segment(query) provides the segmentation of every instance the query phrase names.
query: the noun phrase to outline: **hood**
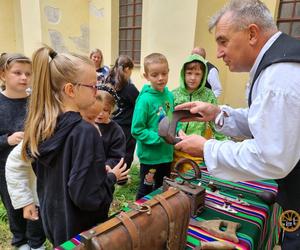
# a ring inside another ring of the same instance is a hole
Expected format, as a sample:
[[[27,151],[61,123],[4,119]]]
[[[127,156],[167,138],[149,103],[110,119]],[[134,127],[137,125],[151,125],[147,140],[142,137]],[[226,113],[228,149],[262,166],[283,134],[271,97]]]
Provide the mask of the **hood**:
[[[67,112],[62,114],[58,117],[57,122],[56,128],[54,134],[48,139],[43,142],[39,145],[39,156],[38,158],[41,163],[45,166],[50,166],[52,161],[57,155],[63,146],[65,142],[67,137],[71,131],[75,126],[77,124],[82,120],[82,118],[78,112]]]
[[[151,84],[149,83],[150,84],[145,84],[140,92],[138,97],[136,101],[136,103],[139,99],[140,98],[144,95],[148,93],[149,93],[159,96],[163,96],[167,93],[169,92],[167,87],[164,88],[163,92],[158,91],[152,88]]]
[[[203,77],[198,89],[193,92],[193,93],[200,92],[205,86],[205,85],[207,78],[208,72],[207,61],[201,56],[196,54],[192,54],[187,57],[183,65],[182,66],[180,73],[179,84],[180,82],[180,87],[179,87],[181,91],[187,92],[185,84],[185,79],[184,65],[191,62],[195,61],[199,61],[201,63],[205,65],[205,71],[203,75]]]

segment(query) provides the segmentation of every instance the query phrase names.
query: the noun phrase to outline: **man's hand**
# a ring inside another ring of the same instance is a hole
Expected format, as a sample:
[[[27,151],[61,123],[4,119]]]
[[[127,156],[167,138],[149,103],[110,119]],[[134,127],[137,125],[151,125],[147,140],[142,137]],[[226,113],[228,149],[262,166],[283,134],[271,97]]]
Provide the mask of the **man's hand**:
[[[175,108],[175,110],[188,110],[193,114],[199,113],[202,117],[203,118],[195,118],[185,119],[182,121],[200,121],[205,122],[210,121],[214,121],[217,115],[221,112],[220,108],[216,105],[209,103],[197,101],[193,101],[195,102],[189,102],[178,105]]]
[[[23,217],[26,219],[34,221],[39,219],[38,212],[38,210],[35,204],[33,203],[32,203],[28,205],[23,208]]]
[[[175,149],[176,149],[189,154],[192,156],[197,157],[203,157],[203,153],[204,145],[207,140],[203,137],[198,135],[185,135],[183,132],[179,131],[179,136],[182,140],[178,143],[175,145]]]

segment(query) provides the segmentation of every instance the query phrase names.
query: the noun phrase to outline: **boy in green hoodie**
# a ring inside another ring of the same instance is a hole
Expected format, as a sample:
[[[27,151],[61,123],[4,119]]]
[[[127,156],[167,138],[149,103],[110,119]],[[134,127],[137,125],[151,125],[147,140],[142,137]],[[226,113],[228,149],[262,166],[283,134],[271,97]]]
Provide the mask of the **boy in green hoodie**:
[[[153,53],[145,57],[144,62],[144,76],[150,84],[145,84],[136,101],[131,130],[132,135],[137,141],[137,153],[140,163],[140,184],[136,199],[139,199],[148,194],[162,185],[164,176],[170,176],[171,165],[173,158],[173,145],[168,144],[158,135],[158,125],[162,118],[171,115],[173,111],[173,96],[166,86],[168,81],[168,77],[169,69],[167,60],[165,56],[159,53]]]
[[[180,72],[180,86],[172,91],[174,95],[174,106],[187,102],[196,101],[200,101],[212,103],[217,105],[217,100],[214,94],[211,89],[208,89],[205,85],[207,79],[208,69],[206,60],[202,56],[195,54],[193,54],[188,56],[188,57],[184,63]],[[220,140],[225,140],[227,137],[220,133],[215,130],[215,125],[211,122],[181,122],[181,128],[185,134],[197,134],[203,136],[208,139],[213,138]],[[194,160],[199,163],[202,159],[198,158],[194,158],[181,152],[175,152],[174,160],[178,158],[186,157]]]

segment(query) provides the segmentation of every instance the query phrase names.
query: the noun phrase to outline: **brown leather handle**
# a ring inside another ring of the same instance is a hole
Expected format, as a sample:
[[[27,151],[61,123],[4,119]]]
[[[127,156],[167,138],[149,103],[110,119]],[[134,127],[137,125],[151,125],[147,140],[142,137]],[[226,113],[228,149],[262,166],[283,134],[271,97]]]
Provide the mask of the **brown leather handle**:
[[[174,168],[180,177],[184,180],[195,180],[201,178],[201,172],[199,167],[197,163],[194,161],[190,159],[186,158],[180,158],[175,164]],[[193,169],[195,173],[195,176],[187,177],[182,174],[179,168],[185,164],[189,164]]]

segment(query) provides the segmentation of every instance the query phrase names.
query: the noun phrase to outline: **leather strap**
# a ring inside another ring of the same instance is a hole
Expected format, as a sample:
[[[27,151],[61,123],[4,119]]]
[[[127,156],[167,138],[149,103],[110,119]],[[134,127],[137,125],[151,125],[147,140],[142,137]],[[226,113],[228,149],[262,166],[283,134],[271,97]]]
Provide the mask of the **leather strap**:
[[[181,231],[181,235],[178,237],[180,237],[179,242],[184,242],[182,243],[181,244],[183,250],[185,247],[186,242],[186,238],[189,222],[191,211],[191,201],[190,199],[187,195],[181,198],[181,203],[183,207],[183,211],[188,211],[188,213],[184,212],[183,214],[184,218],[183,222],[187,223],[185,224],[183,228],[186,228],[186,231],[183,231],[179,229],[176,229],[176,232]]]
[[[97,236],[104,232],[109,231],[107,230],[112,230],[118,226],[122,223],[121,220],[116,217],[113,218],[91,229],[81,233],[82,240],[86,245],[90,244],[90,242],[92,238]],[[179,190],[175,188],[169,188],[167,191],[160,195],[166,199],[169,199],[174,196],[179,192]],[[128,216],[129,217],[133,219],[141,213],[141,211],[137,209],[130,210],[132,211],[127,212]],[[142,204],[149,206],[150,208],[154,206],[160,202],[156,199],[152,199]]]
[[[161,204],[165,211],[168,217],[169,223],[169,234],[168,236],[167,247],[168,245],[171,250],[172,248],[171,244],[175,243],[174,242],[174,238],[175,234],[174,235],[175,230],[174,229],[175,225],[174,220],[174,215],[172,209],[165,198],[161,195],[157,195],[153,198],[156,200]]]
[[[131,237],[132,247],[133,250],[139,250],[140,248],[139,233],[135,225],[131,219],[125,212],[121,212],[117,217],[123,224],[129,233],[130,237]]]

